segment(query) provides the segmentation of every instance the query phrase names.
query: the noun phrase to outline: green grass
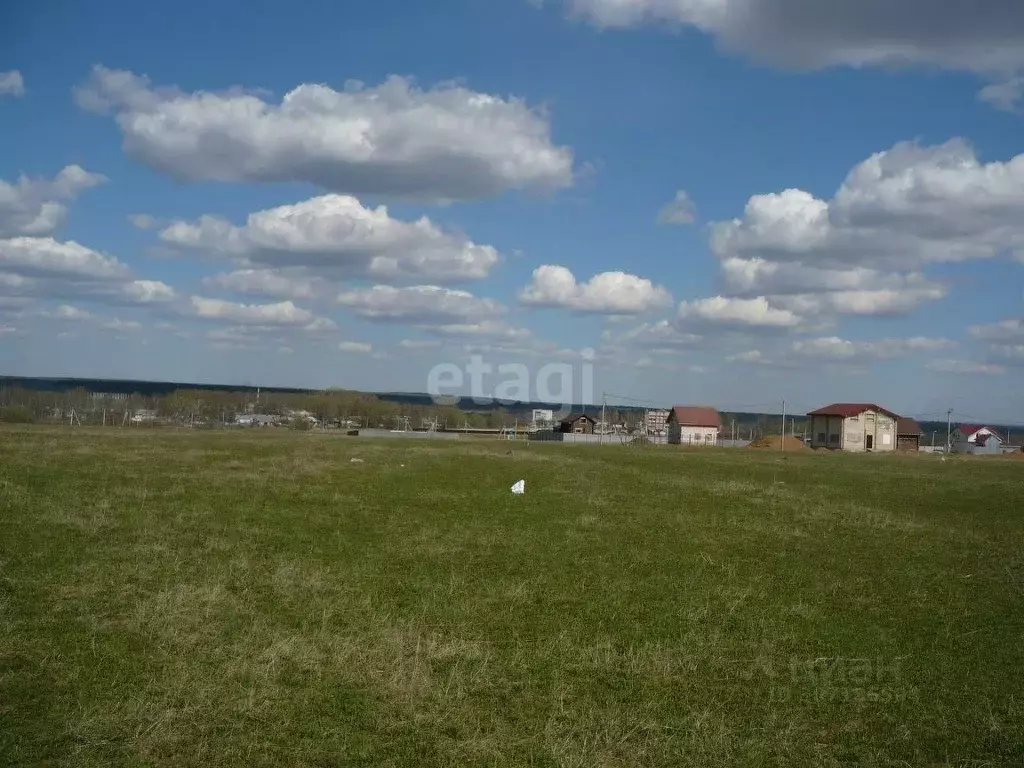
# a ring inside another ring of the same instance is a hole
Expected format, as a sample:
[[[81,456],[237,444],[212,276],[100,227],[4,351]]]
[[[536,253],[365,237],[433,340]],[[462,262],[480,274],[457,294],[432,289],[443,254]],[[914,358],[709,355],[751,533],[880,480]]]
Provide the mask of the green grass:
[[[366,439],[277,432],[213,433],[131,430],[22,428],[0,430],[0,765],[337,766],[435,765],[642,766],[1024,765],[1024,462],[707,450]],[[513,497],[509,485],[526,478],[527,495]]]

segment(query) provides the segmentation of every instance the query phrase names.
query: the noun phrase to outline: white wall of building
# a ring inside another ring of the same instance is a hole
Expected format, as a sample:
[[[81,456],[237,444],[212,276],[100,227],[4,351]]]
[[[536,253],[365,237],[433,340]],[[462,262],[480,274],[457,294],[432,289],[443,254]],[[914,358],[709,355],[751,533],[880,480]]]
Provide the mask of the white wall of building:
[[[840,416],[811,416],[811,446],[815,448],[824,447],[852,452],[888,452],[896,450],[897,437],[896,420],[887,414],[874,411],[866,411],[855,416],[844,418]]]
[[[677,424],[669,424],[667,428],[668,432],[668,443],[678,445],[716,445],[718,441],[719,431],[718,427],[703,427],[681,426]]]
[[[977,446],[977,438],[982,435],[995,435],[995,439],[1001,443],[1001,438],[986,427],[983,427],[977,431],[969,434],[962,432],[960,428],[955,429],[951,438],[951,452],[962,453],[972,452]],[[1001,452],[1001,447],[997,452]]]
[[[544,409],[534,409],[532,412],[532,422],[535,424],[547,424],[553,422],[554,418],[554,413],[552,410]]]
[[[858,415],[844,419],[843,430],[843,450],[850,452],[890,452],[896,449],[896,420],[887,414],[873,411],[865,411]]]

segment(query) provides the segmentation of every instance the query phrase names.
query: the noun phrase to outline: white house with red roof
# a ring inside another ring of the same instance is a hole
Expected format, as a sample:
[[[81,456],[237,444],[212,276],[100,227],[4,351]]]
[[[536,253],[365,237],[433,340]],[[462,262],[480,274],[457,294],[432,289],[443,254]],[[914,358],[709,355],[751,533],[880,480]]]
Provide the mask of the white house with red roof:
[[[993,429],[987,426],[981,425],[961,424],[952,432],[952,451],[958,453],[999,454],[1003,453],[1003,438]]]
[[[668,443],[678,445],[705,445],[712,446],[717,444],[721,425],[721,416],[717,409],[707,406],[674,406],[669,413],[666,425]]]
[[[810,425],[811,448],[823,448],[853,452],[888,452],[896,450],[899,415],[874,403],[835,403],[808,413]]]

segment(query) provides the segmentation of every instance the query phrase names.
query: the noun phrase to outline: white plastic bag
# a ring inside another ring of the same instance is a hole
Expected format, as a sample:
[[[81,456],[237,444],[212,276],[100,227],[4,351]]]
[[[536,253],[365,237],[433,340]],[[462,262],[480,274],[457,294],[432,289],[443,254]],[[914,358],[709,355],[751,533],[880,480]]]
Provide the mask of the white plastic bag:
[[[521,495],[525,493],[525,480],[520,479],[511,488],[512,493],[517,495]]]

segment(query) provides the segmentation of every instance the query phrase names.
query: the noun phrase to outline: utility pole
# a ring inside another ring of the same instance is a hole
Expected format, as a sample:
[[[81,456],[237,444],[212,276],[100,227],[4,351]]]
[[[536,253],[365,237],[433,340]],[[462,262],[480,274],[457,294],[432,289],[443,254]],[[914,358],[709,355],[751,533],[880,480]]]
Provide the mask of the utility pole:
[[[607,398],[606,393],[602,393],[602,405],[601,426],[601,430],[600,444],[604,444],[604,437],[606,425],[605,416],[606,418],[606,402]]]
[[[731,426],[732,440],[735,445],[736,433],[735,418],[732,418],[731,422]]]
[[[786,422],[786,410],[785,401],[783,398],[782,403],[782,434],[781,447],[782,451],[785,451]]]
[[[954,409],[950,408],[947,413],[947,433],[946,450],[946,454],[949,454],[951,451],[951,416]]]

